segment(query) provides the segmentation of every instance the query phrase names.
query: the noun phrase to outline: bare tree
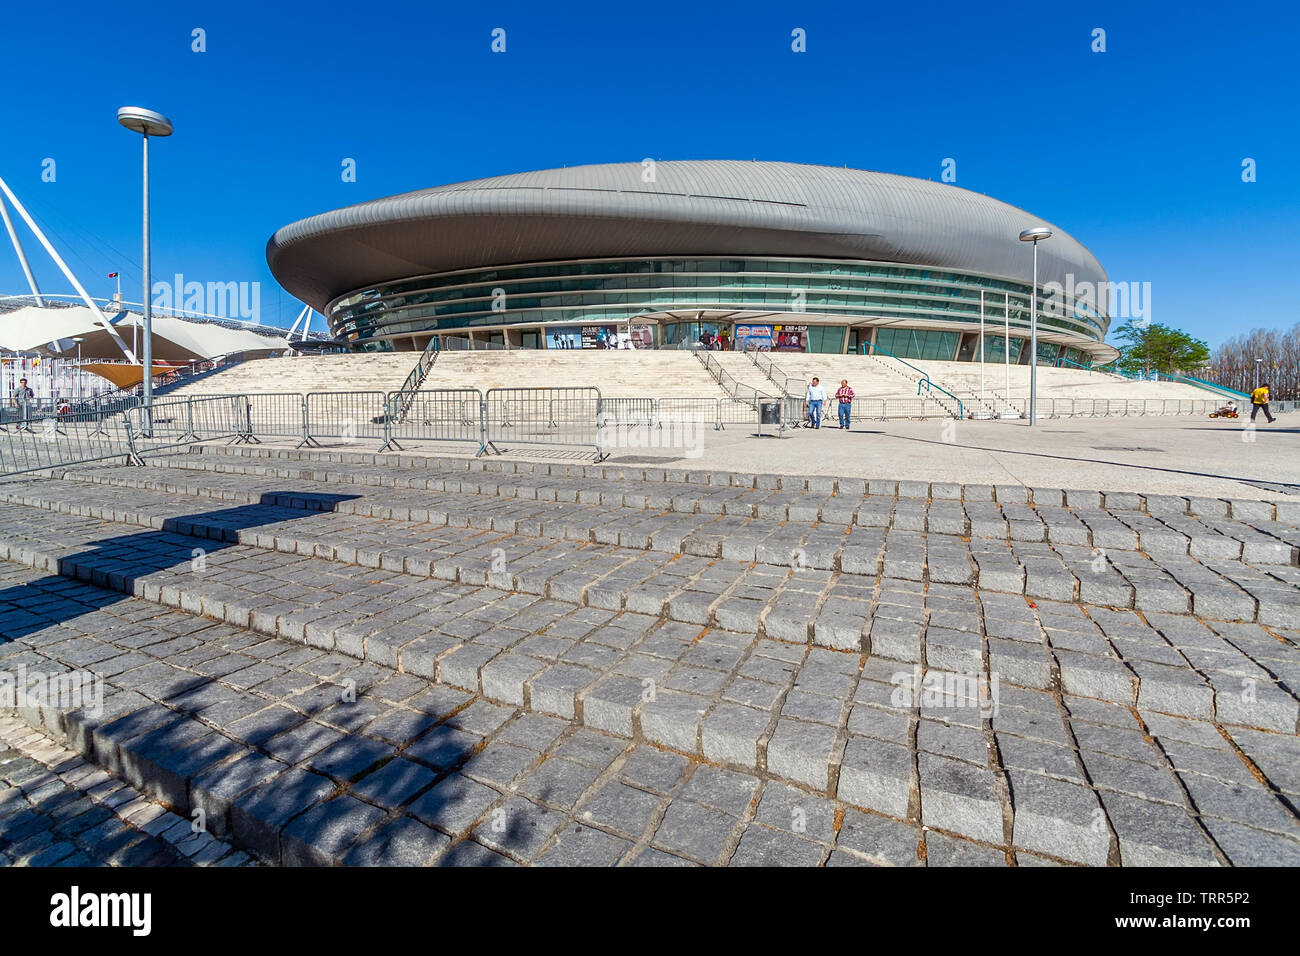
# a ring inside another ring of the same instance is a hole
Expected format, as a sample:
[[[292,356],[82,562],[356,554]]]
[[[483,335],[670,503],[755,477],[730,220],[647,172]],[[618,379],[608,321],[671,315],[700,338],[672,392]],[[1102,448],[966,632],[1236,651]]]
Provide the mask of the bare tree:
[[[1205,376],[1208,380],[1247,393],[1265,382],[1270,384],[1272,397],[1278,400],[1294,400],[1300,397],[1300,323],[1288,330],[1272,329],[1257,329],[1229,339],[1213,352]]]

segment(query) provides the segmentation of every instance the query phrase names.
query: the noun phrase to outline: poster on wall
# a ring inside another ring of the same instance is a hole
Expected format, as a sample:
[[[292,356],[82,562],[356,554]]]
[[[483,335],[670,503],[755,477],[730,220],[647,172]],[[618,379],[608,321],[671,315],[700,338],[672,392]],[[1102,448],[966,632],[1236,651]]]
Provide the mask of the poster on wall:
[[[735,350],[744,351],[752,346],[758,350],[764,352],[771,351],[773,343],[773,327],[769,325],[747,325],[737,324],[735,328]]]
[[[802,352],[807,350],[808,329],[806,325],[795,326],[789,325],[777,325],[772,327],[773,331],[773,342],[772,347],[773,351]]]
[[[631,325],[628,334],[628,342],[627,347],[638,350],[647,349],[653,349],[654,343],[653,327],[649,325]]]
[[[615,349],[619,347],[617,327],[612,326],[582,326],[581,331],[581,349]]]
[[[551,349],[581,349],[583,339],[581,330],[577,328],[553,328],[545,330],[546,348]]]

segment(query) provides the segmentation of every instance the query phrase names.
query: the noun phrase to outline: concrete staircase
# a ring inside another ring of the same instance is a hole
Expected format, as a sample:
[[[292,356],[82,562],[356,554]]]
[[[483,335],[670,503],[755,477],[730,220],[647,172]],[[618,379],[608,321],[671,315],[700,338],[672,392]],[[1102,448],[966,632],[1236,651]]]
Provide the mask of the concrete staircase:
[[[746,354],[735,352],[709,352],[709,357],[728,375],[737,382],[742,389],[747,390],[751,389],[761,395],[777,396],[780,390],[750,359]]]
[[[689,350],[622,351],[535,350],[441,351],[422,383],[422,390],[461,388],[560,387],[598,387],[604,397],[695,398],[721,398],[727,395]],[[419,358],[418,352],[306,356],[249,361],[175,389],[169,396],[279,392],[392,391],[399,389]],[[742,361],[764,386],[763,391],[773,391],[769,383],[742,357]]]
[[[917,382],[920,376],[903,365],[883,357],[853,355],[778,353],[760,357],[760,364],[770,357],[775,376],[772,380],[776,385],[782,384],[782,376],[787,377],[786,390],[800,398],[815,375],[828,394],[832,398],[841,381],[846,379],[859,401],[878,399],[898,400],[917,399]],[[922,391],[921,397],[956,417],[958,409],[956,402],[941,393]]]
[[[302,356],[247,361],[185,385],[169,393],[171,398],[199,395],[282,392],[375,391],[388,392],[399,388],[420,356],[414,352]]]
[[[513,350],[509,351],[443,351],[430,369],[422,389],[473,387],[486,391],[491,388],[530,387],[598,387],[603,397],[696,398],[718,398],[726,395],[713,378],[688,350],[603,351],[581,350]]]
[[[1111,374],[1072,368],[1039,367],[1037,378],[1038,396],[1045,399],[1142,399],[1201,400],[1213,397],[1208,391],[1182,383],[1135,381]],[[974,395],[979,392],[979,363],[916,360],[914,364],[928,372],[936,382],[941,382],[961,394],[961,389]],[[985,393],[1001,402],[1006,392],[1006,370],[1002,364],[987,363],[985,367]],[[1026,399],[1028,395],[1030,367],[1013,365],[1010,369],[1011,399]]]

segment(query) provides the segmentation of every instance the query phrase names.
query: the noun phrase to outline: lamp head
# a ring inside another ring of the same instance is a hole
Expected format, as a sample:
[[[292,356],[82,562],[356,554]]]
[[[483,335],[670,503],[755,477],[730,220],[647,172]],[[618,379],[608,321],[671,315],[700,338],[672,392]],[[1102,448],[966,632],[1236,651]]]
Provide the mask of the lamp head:
[[[128,106],[119,109],[117,115],[119,123],[130,130],[149,136],[167,136],[172,134],[173,128],[171,121],[161,114],[141,107]]]

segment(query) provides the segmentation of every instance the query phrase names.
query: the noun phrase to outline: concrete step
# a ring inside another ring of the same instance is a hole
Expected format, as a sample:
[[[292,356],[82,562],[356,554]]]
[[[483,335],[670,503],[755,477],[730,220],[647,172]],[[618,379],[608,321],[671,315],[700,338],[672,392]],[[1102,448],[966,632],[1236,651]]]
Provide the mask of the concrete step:
[[[1291,505],[1036,489],[777,479],[719,473],[414,459],[403,456],[220,449],[173,457],[165,469],[69,468],[65,477],[4,482],[0,558],[35,570],[0,568],[0,651],[7,663],[52,671],[99,667],[110,690],[103,712],[35,706],[26,713],[184,812],[199,808],[249,850],[285,863],[363,862],[385,844],[423,854],[418,861],[460,862],[491,851],[517,863],[562,853],[569,831],[596,830],[616,860],[634,860],[649,847],[705,863],[741,860],[770,792],[818,802],[831,819],[875,819],[903,829],[914,859],[922,824],[986,849],[1083,863],[1138,862],[1158,835],[1107,810],[1176,768],[1176,747],[1156,748],[1119,774],[1096,719],[1142,713],[1142,729],[1192,725],[1234,742],[1266,768],[1294,741],[1300,706],[1282,683],[1261,675],[1246,708],[1234,668],[1249,662],[1243,644],[1280,672],[1295,666],[1294,644],[1252,637],[1265,629],[1192,604],[1241,592],[1255,601],[1265,628],[1298,626],[1282,578],[1205,550],[1236,523],[1243,533],[1295,521]],[[1002,707],[989,716],[898,699],[923,660],[931,667],[1000,673]],[[678,766],[635,834],[602,823],[597,796],[614,780],[631,782],[650,754]],[[1091,775],[1063,800],[1024,783],[1012,745],[1023,735],[1057,744]],[[1292,841],[1265,809],[1252,809],[1259,827],[1247,843],[1178,840],[1166,853],[1201,863],[1286,851]],[[861,528],[885,541],[868,574],[818,569],[823,539],[853,537],[864,510],[885,515],[886,526]],[[797,521],[812,529],[786,565],[724,556],[748,526],[771,537]],[[706,526],[725,526],[718,556],[650,552],[593,536],[638,527],[713,548]],[[1217,825],[1221,804],[1191,804],[1203,792],[1194,781],[1142,809]],[[1169,665],[1111,651],[1102,629],[1126,647],[1138,635],[1202,662]],[[1058,588],[1064,575],[1091,607],[1051,596],[1028,602],[1018,589]],[[1109,583],[1129,585],[1137,611],[1110,605]],[[963,561],[978,568],[980,589],[948,580]],[[822,528],[834,516],[856,489],[853,523]],[[441,496],[458,498],[463,510],[436,521]],[[1105,553],[1063,543],[1084,530]],[[1186,634],[1195,625],[1196,638],[1174,645],[1156,633]],[[690,845],[672,842],[680,814]],[[496,810],[522,825],[493,828]],[[672,491],[667,509],[644,499]],[[1120,534],[1143,552],[1115,546]],[[726,513],[734,498],[749,515]]]

